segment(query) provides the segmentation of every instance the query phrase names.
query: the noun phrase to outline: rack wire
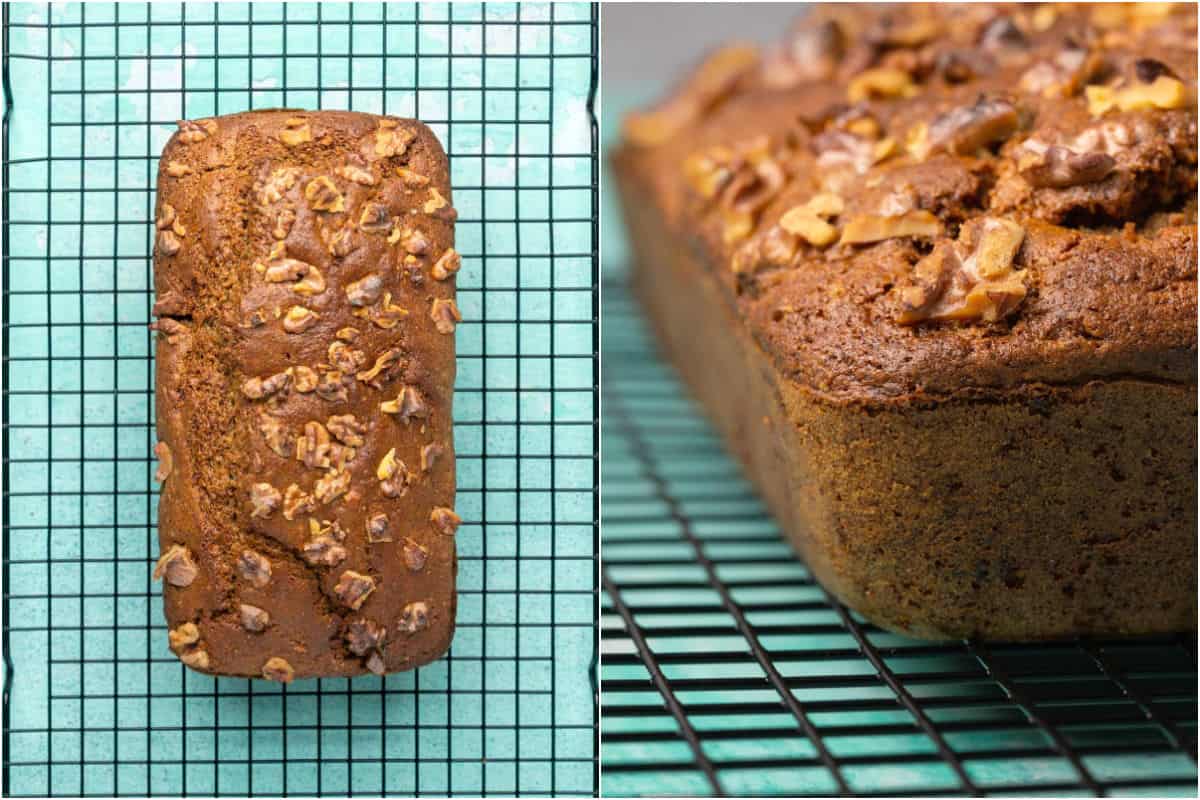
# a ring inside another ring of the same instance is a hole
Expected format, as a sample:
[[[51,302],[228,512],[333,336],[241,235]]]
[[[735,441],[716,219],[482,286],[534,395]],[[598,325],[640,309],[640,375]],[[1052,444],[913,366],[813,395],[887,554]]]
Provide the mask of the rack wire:
[[[4,794],[8,796],[594,794],[598,776],[594,659],[597,564],[597,144],[591,108],[596,85],[597,11],[585,4],[185,3],[4,5],[4,496]],[[448,657],[413,673],[279,685],[209,677],[188,671],[168,651],[159,589],[149,579],[158,550],[153,472],[153,388],[151,227],[157,155],[179,119],[279,106],[350,109],[419,117],[431,125],[450,154],[461,254],[455,431],[461,516],[458,632]]]
[[[1197,651],[1194,635],[1135,641],[1076,641],[1028,646],[919,642],[876,628],[828,597],[781,538],[772,520],[670,368],[653,351],[639,314],[616,270],[604,284],[602,426],[602,790],[605,795],[1058,795],[1196,795]]]

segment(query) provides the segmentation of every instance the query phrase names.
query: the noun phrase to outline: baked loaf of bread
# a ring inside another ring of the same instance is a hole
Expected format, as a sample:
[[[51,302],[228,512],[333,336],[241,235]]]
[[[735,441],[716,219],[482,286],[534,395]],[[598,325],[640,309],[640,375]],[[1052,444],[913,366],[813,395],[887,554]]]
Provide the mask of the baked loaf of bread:
[[[456,609],[455,476],[451,424],[455,323],[454,274],[459,267],[446,157],[434,135],[418,121],[347,112],[272,110],[183,122],[162,153],[158,177],[155,255],[158,461],[160,558],[153,577],[162,579],[171,648],[186,665],[207,673],[281,680],[412,669],[442,655],[453,636]]]
[[[637,262],[633,280],[667,353],[690,384],[818,580],[843,602],[884,627],[926,638],[980,637],[1005,640],[1178,631],[1197,627],[1196,9],[1194,5],[998,6],[925,7],[900,4],[875,9],[840,5],[815,9],[774,51],[734,45],[713,55],[662,104],[627,118],[614,161]]]

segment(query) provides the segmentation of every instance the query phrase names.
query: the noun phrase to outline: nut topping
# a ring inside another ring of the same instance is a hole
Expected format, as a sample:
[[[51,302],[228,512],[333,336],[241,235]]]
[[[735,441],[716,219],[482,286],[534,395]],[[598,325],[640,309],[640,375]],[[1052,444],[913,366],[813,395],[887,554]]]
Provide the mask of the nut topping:
[[[330,467],[329,453],[330,449],[330,438],[329,433],[321,423],[316,421],[310,421],[305,424],[303,435],[297,439],[294,454],[296,459],[304,463],[308,468],[323,469]]]
[[[823,193],[816,195],[804,204],[790,209],[780,218],[779,225],[786,232],[799,237],[818,247],[825,247],[835,242],[838,237],[837,228],[827,222],[825,218],[834,217],[842,213],[844,206],[841,196],[835,194]]]
[[[165,442],[161,441],[154,446],[154,452],[159,462],[158,466],[154,475],[154,480],[158,482],[164,482],[171,473],[173,468],[173,459],[171,451],[168,445]]]
[[[252,632],[260,632],[266,629],[270,623],[270,616],[266,611],[256,606],[242,603],[239,607],[240,619],[242,627],[246,630]]]
[[[331,567],[341,563],[347,556],[347,552],[334,537],[328,534],[321,534],[304,544],[302,549],[305,560],[310,564]]]
[[[395,401],[386,401],[380,404],[380,408],[383,413],[397,415],[399,420],[407,425],[412,418],[425,419],[429,417],[429,409],[419,389],[415,386],[405,385],[401,389]]]
[[[1088,85],[1085,89],[1089,110],[1095,117],[1115,108],[1122,111],[1157,109],[1176,109],[1184,107],[1189,101],[1189,93],[1186,86],[1180,80],[1160,74],[1150,84],[1138,83],[1125,87],[1119,88],[1097,85]]]
[[[166,583],[181,588],[189,586],[194,580],[198,574],[198,569],[191,556],[190,552],[186,547],[176,544],[167,549],[161,556],[151,577],[156,581],[165,578]]]
[[[287,192],[295,185],[300,173],[299,167],[278,167],[273,170],[266,179],[255,185],[258,200],[260,205],[265,208],[283,199]]]
[[[166,256],[171,256],[177,253],[181,249],[182,243],[176,234],[171,230],[160,230],[157,239],[157,244],[158,252]]]
[[[341,603],[354,610],[359,610],[368,597],[375,589],[375,582],[372,577],[350,570],[343,572],[333,590]]]
[[[334,213],[340,213],[344,211],[344,198],[333,182],[326,176],[319,176],[310,181],[306,186],[304,192],[309,205],[313,210]]]
[[[312,141],[312,134],[310,126],[307,120],[297,117],[285,119],[284,127],[278,131],[278,138],[285,146],[292,147]]]
[[[940,232],[940,224],[936,216],[926,210],[914,210],[899,216],[887,216],[863,215],[852,219],[844,226],[841,242],[849,244],[864,244],[877,242],[892,238],[909,237],[934,237]]]
[[[848,100],[853,103],[874,99],[910,98],[918,92],[908,72],[894,68],[880,67],[863,71],[850,81],[847,88]]]
[[[408,146],[416,137],[415,133],[407,129],[396,127],[386,127],[382,124],[391,120],[382,120],[380,126],[375,135],[374,154],[378,157],[389,157],[405,155]]]
[[[289,204],[277,211],[275,225],[272,231],[272,236],[277,240],[283,240],[287,238],[296,219],[296,214],[294,208]]]
[[[1019,121],[1016,108],[1006,100],[980,98],[973,105],[958,107],[935,118],[928,128],[928,143],[930,150],[944,149],[948,153],[960,155],[971,155],[983,148],[998,142],[1003,142],[1017,130]]]
[[[370,620],[362,619],[349,621],[344,635],[348,650],[355,655],[363,656],[373,651],[377,651],[382,649],[386,636],[386,629]]]
[[[815,24],[807,23],[803,19],[799,26],[793,31],[783,47],[768,56],[763,65],[764,80],[770,85],[782,88],[790,87],[806,81],[826,81],[832,79],[846,49],[845,35],[840,25],[834,20],[823,20]]]
[[[188,622],[168,631],[169,646],[171,650],[176,652],[200,641],[200,632],[198,627],[193,622]]]
[[[429,178],[405,167],[402,166],[395,169],[396,174],[408,188],[423,188],[429,185],[430,181]]]
[[[399,460],[395,456],[395,448],[391,448],[381,460],[375,472],[380,483],[380,489],[384,496],[391,498],[399,497],[404,495],[412,481],[411,476],[404,462]]]
[[[428,550],[410,538],[403,539],[402,554],[405,565],[408,570],[415,573],[421,572],[424,568],[428,558]]]
[[[319,502],[326,505],[349,491],[350,481],[350,475],[346,470],[332,469],[314,484],[314,495]]]
[[[282,500],[282,494],[269,483],[262,482],[251,485],[250,500],[252,508],[251,518],[268,518],[274,511],[278,509]]]
[[[432,442],[423,446],[420,453],[420,464],[422,473],[431,471],[435,463],[445,452],[444,448],[440,443]]]
[[[430,244],[429,240],[423,232],[417,229],[408,228],[403,230],[400,237],[401,246],[409,254],[418,256],[423,255],[427,252]]]
[[[294,678],[294,670],[286,659],[276,656],[268,659],[264,664],[262,670],[262,675],[265,679],[275,681],[286,683],[290,683]]]
[[[462,315],[453,299],[444,299],[440,298],[433,301],[430,311],[430,317],[434,322],[436,330],[442,334],[453,334],[456,328],[456,324],[462,320]]]
[[[283,329],[289,333],[301,333],[311,328],[319,319],[319,314],[303,306],[295,305],[290,308],[283,320]]]
[[[190,144],[202,141],[218,131],[218,123],[212,119],[205,119],[196,121],[182,120],[177,121],[179,132],[177,136],[179,141]]]
[[[1024,154],[1018,162],[1019,172],[1032,187],[1039,188],[1061,188],[1098,182],[1108,176],[1116,166],[1116,161],[1109,153],[1096,151],[1077,153],[1065,146],[1057,145],[1048,146],[1037,140],[1030,139],[1023,143]]]
[[[347,163],[346,165],[337,168],[333,171],[341,177],[352,182],[365,186],[373,186],[377,182],[374,175],[368,170],[359,165]]]
[[[293,483],[287,487],[285,491],[283,505],[283,515],[289,522],[301,514],[312,512],[316,507],[314,498],[309,494],[302,491],[298,485]]]
[[[167,175],[171,177],[178,178],[191,174],[195,171],[190,167],[178,161],[170,160],[167,165],[166,170]]]
[[[358,307],[371,305],[379,299],[383,289],[383,278],[377,273],[371,273],[360,279],[346,285],[345,292],[351,305]]]
[[[430,275],[436,280],[443,281],[448,279],[452,275],[458,272],[461,266],[461,257],[457,251],[453,248],[448,248],[435,263],[430,270]]]
[[[367,430],[367,425],[359,420],[352,414],[330,416],[326,425],[329,432],[342,443],[351,447],[360,447],[364,445],[363,435]]]
[[[239,576],[257,588],[263,588],[270,583],[272,572],[270,562],[263,556],[252,550],[247,549],[243,551],[236,565]]]
[[[441,534],[448,536],[454,536],[461,523],[461,518],[452,509],[444,507],[435,507],[431,512],[430,517],[430,521]]]
[[[390,292],[385,292],[382,301],[369,309],[368,316],[375,325],[385,329],[391,329],[402,319],[408,316],[408,311],[402,307],[391,302],[392,296]]]
[[[401,613],[398,623],[399,629],[410,635],[414,634],[426,628],[428,624],[428,610],[425,602],[414,602],[405,606]]]
[[[298,393],[308,393],[314,391],[318,385],[318,376],[316,372],[309,367],[301,365],[294,368],[294,381],[293,386]]]
[[[366,354],[360,350],[353,349],[343,342],[339,340],[331,343],[327,351],[327,357],[329,364],[342,373],[351,373],[356,371],[366,363]]]
[[[355,250],[359,246],[353,235],[353,230],[348,224],[334,233],[330,238],[328,247],[330,254],[336,257],[344,257]]]
[[[373,543],[382,542],[391,542],[392,540],[388,532],[389,524],[389,520],[386,514],[382,513],[377,513],[370,516],[366,522],[366,529],[368,541]]]
[[[367,233],[386,234],[390,232],[392,227],[392,219],[386,204],[378,202],[369,202],[364,204],[358,223],[359,229]]]
[[[337,339],[349,343],[353,343],[360,336],[361,332],[356,328],[348,326],[340,329],[335,334]]]
[[[310,266],[305,277],[291,286],[292,290],[299,294],[307,296],[312,296],[320,294],[324,292],[326,288],[326,284],[322,275],[317,268]]]
[[[265,378],[254,377],[247,380],[242,384],[241,389],[243,395],[252,400],[264,399],[287,389],[291,381],[292,376],[289,372],[285,371]]]
[[[325,400],[332,402],[344,402],[348,397],[348,392],[343,380],[343,373],[336,371],[323,372],[315,389],[318,396]]]
[[[270,260],[262,269],[264,279],[273,283],[294,282],[309,274],[314,269],[311,264],[295,259],[286,257]]]
[[[263,412],[259,417],[258,429],[272,451],[285,458],[290,458],[294,451],[291,434],[284,423],[274,416]]]
[[[402,354],[399,349],[393,348],[382,352],[376,359],[373,367],[369,369],[356,374],[356,378],[380,389],[384,383],[392,378],[402,365]]]
[[[181,662],[190,667],[203,670],[209,668],[210,664],[210,659],[208,653],[201,649],[195,648],[178,655]]]
[[[1017,223],[1001,218],[984,217],[965,223],[956,242],[943,241],[914,267],[911,284],[899,290],[900,307],[895,320],[902,325],[911,325],[926,321],[994,321],[1004,318],[1017,307],[1027,292],[1021,274],[1013,269],[1013,262],[1024,238],[1024,229]],[[965,259],[961,257],[959,246],[965,247],[969,254]]]

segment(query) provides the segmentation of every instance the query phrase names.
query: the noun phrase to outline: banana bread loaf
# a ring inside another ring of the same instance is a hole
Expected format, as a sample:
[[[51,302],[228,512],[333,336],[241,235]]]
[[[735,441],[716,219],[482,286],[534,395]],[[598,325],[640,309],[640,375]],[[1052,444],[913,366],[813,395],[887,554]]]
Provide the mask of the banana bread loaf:
[[[1196,6],[1179,4],[921,7],[904,4],[876,8],[818,7],[774,51],[734,45],[713,55],[661,105],[628,117],[613,158],[637,263],[632,277],[666,352],[698,396],[815,576],[842,601],[884,627],[926,638],[980,637],[1013,640],[1194,630],[1196,626],[1196,324]]]
[[[435,136],[420,122],[349,112],[272,110],[182,122],[162,153],[158,177],[155,250],[157,405],[160,558],[153,576],[162,581],[171,650],[189,667],[213,674],[289,680],[405,670],[439,657],[449,645],[456,621],[455,476],[451,425],[455,325],[454,274],[458,268],[447,160]]]

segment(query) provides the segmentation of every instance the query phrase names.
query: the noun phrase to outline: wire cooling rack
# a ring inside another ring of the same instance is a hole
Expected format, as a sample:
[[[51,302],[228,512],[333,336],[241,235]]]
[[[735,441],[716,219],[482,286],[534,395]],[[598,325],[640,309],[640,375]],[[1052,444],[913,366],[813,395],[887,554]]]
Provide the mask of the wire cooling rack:
[[[596,551],[596,145],[590,111],[596,80],[596,12],[585,4],[188,4],[6,4],[3,13],[5,46],[4,277],[4,613],[6,665],[3,787],[5,795],[594,794],[597,774],[594,672]],[[448,658],[410,674],[278,684],[206,677],[186,670],[168,651],[159,594],[149,575],[158,552],[153,464],[153,351],[147,326],[152,299],[151,226],[157,155],[179,119],[279,106],[352,109],[419,117],[429,123],[449,150],[463,266],[459,279],[458,376],[455,407],[460,555],[458,631]]]
[[[1194,636],[1134,642],[1083,641],[1033,646],[925,643],[879,630],[831,600],[792,554],[771,519],[671,370],[658,359],[623,283],[604,283],[602,489],[602,792],[607,796],[642,795],[1052,795],[1196,794],[1197,654]]]

